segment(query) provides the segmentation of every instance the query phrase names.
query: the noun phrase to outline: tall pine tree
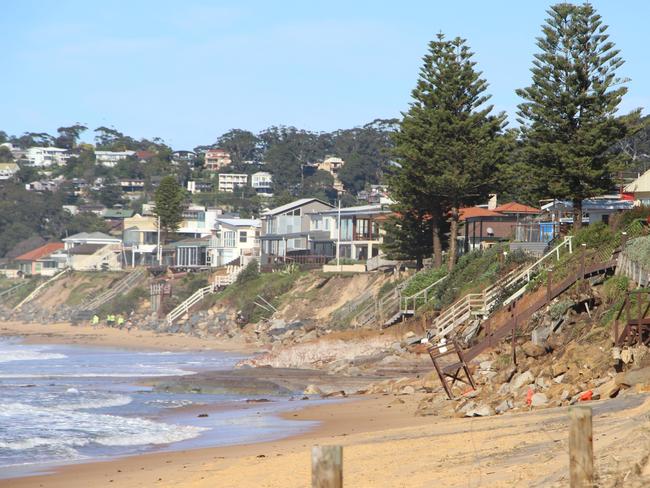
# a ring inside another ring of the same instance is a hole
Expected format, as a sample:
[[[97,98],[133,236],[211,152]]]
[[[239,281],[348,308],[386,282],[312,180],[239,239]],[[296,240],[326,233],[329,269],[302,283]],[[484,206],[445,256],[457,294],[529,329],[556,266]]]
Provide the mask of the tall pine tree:
[[[184,190],[179,184],[174,176],[165,176],[161,181],[155,193],[155,206],[154,213],[159,219],[160,225],[160,229],[163,234],[163,242],[166,242],[168,235],[173,232],[177,231],[182,221],[182,217],[184,198]]]
[[[575,228],[582,226],[582,200],[606,193],[614,186],[613,175],[623,161],[622,155],[611,151],[612,147],[629,133],[626,119],[616,117],[616,112],[627,89],[615,73],[624,62],[607,33],[607,27],[590,4],[577,5],[561,3],[551,7],[537,43],[540,50],[535,56],[532,69],[532,85],[516,91],[525,101],[517,108],[526,147],[526,160],[543,175],[550,196],[572,200]]]
[[[456,258],[456,239],[458,232],[459,209],[463,206],[472,205],[484,199],[495,179],[497,164],[502,155],[499,149],[501,132],[505,122],[505,114],[491,116],[492,106],[486,104],[490,97],[486,93],[487,83],[476,69],[473,55],[463,38],[447,40],[440,34],[429,45],[429,52],[425,55],[417,84],[412,93],[413,100],[395,136],[395,156],[400,167],[390,179],[392,194],[399,203],[407,207],[417,205],[431,220],[435,264],[440,266],[442,259],[441,250],[440,225],[444,216],[450,215],[449,259],[448,264],[450,269],[454,266]]]

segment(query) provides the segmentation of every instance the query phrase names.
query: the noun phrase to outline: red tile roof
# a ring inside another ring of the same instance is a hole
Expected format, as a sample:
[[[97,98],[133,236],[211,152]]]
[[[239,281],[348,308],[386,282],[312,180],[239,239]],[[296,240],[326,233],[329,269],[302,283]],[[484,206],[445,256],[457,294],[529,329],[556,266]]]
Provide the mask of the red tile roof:
[[[522,204],[513,201],[499,206],[494,209],[494,211],[504,213],[516,213],[539,214],[541,213],[540,209]]]
[[[460,209],[460,215],[459,220],[463,221],[469,218],[492,217],[504,217],[504,215],[498,212],[490,210],[480,207],[469,207]]]
[[[43,258],[60,249],[64,249],[64,244],[60,242],[53,242],[44,245],[26,253],[19,256],[15,258],[15,260],[26,261],[36,261]]]

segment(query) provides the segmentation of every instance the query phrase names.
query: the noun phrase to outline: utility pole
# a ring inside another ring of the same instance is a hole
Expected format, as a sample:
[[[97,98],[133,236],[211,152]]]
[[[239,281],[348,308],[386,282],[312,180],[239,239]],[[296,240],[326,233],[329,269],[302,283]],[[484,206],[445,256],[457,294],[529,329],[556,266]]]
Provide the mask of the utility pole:
[[[337,222],[337,237],[336,252],[337,268],[341,267],[340,266],[340,251],[341,229],[341,202],[339,197],[338,201]]]
[[[158,265],[160,266],[162,265],[161,260],[162,262],[162,250],[160,246],[161,230],[161,222],[160,215],[158,215],[157,220],[157,255]]]

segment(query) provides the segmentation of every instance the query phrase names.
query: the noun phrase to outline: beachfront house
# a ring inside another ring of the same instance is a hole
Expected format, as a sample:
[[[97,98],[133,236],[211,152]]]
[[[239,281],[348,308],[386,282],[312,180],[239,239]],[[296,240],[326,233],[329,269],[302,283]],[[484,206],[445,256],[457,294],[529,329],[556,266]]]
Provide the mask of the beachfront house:
[[[290,256],[307,255],[311,253],[311,240],[324,238],[329,236],[329,232],[311,229],[310,214],[334,208],[330,205],[316,198],[303,198],[276,208],[264,211],[261,217],[261,231],[260,235],[261,255],[261,263],[265,265]]]
[[[625,186],[623,192],[622,197],[623,199],[633,201],[635,206],[644,205],[650,205],[650,169],[638,177],[632,182]]]
[[[238,259],[243,266],[251,260],[259,257],[260,251],[260,233],[261,221],[257,219],[225,218],[217,218],[215,225],[214,237],[211,244],[209,252],[209,262],[214,267],[224,266]]]
[[[97,243],[87,243],[78,245],[60,252],[67,257],[67,263],[70,268],[76,271],[117,271],[122,269],[123,256],[122,255],[122,247],[121,243],[114,243],[105,244]]]
[[[310,244],[311,253],[332,258],[337,256],[337,247],[339,258],[363,261],[379,255],[384,233],[381,225],[391,213],[388,207],[378,204],[340,208],[342,209],[331,208],[310,213],[310,230],[313,234]]]
[[[53,276],[66,266],[65,258],[56,255],[56,252],[62,250],[65,245],[61,242],[52,242],[43,245],[16,257],[14,260],[18,267],[19,273],[24,276],[31,276],[35,275],[46,276]]]

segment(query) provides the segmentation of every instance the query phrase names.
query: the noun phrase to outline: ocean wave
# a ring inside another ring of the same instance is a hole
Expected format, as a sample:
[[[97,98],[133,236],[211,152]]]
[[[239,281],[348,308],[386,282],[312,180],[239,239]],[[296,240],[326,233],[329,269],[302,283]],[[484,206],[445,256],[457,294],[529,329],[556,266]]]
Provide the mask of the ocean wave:
[[[96,409],[122,406],[130,404],[132,402],[132,398],[126,395],[117,394],[98,398],[85,398],[82,392],[78,401],[59,403],[57,405],[57,409],[70,410]]]
[[[138,446],[167,444],[195,438],[207,428],[163,423],[139,417],[123,417],[115,415],[94,413],[55,407],[41,407],[20,403],[0,403],[0,430],[4,431],[3,437],[0,441],[0,448],[14,451],[25,450],[34,450],[46,448],[60,454],[62,450],[69,450],[94,444],[104,446]]]
[[[182,376],[193,375],[197,373],[195,372],[178,369],[170,370],[164,370],[166,371],[134,373],[59,373],[49,374],[45,373],[35,374],[8,373],[4,374],[0,374],[0,379],[31,379],[64,378],[144,378],[151,377]]]
[[[33,350],[21,350],[1,351],[0,349],[0,363],[3,363],[17,361],[33,361],[40,360],[63,359],[68,357],[66,355],[58,353],[50,353]]]

